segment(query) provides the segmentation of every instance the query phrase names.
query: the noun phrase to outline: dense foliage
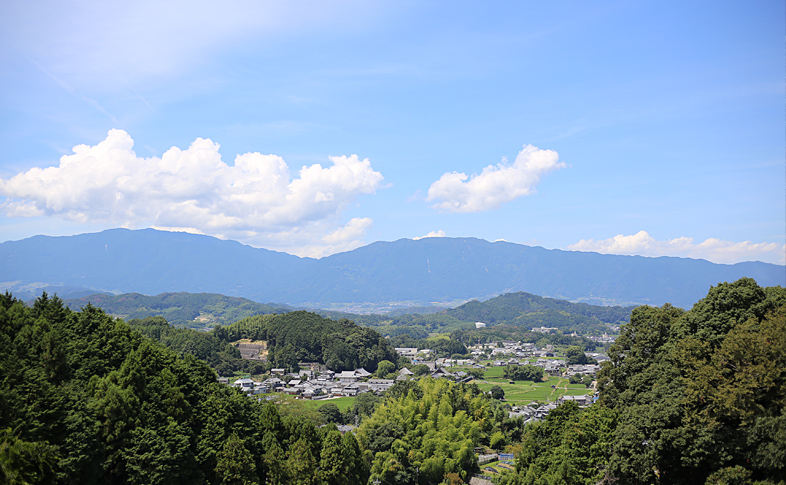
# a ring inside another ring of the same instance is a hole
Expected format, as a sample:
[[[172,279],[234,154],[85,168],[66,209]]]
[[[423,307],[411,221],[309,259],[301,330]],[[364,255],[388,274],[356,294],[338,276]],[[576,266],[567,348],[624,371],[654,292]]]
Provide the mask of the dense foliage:
[[[199,331],[187,328],[172,327],[162,316],[140,319],[133,319],[126,321],[131,328],[145,336],[158,341],[166,347],[179,353],[192,355],[206,362],[221,375],[233,376],[235,372],[242,372],[248,374],[258,374],[264,372],[265,364],[261,361],[243,359],[237,348],[229,343],[216,337],[213,333]]]
[[[212,333],[222,341],[235,341],[241,339],[268,341],[268,360],[273,367],[288,368],[295,368],[298,362],[317,362],[326,364],[328,368],[335,371],[352,370],[362,367],[371,372],[376,371],[379,362],[385,360],[397,362],[398,356],[385,338],[372,329],[361,327],[346,319],[336,321],[327,319],[313,313],[302,311],[276,315],[262,315],[246,318],[226,327],[217,327]]]
[[[512,381],[520,381],[527,380],[536,382],[541,381],[544,375],[544,369],[541,367],[530,365],[507,365],[503,370],[503,377]]]
[[[415,382],[409,382],[391,390],[385,403],[379,405],[373,415],[364,421],[359,430],[359,439],[371,464],[371,480],[379,480],[383,483],[413,483],[417,475],[419,485],[445,483],[447,474],[455,474],[467,483],[472,473],[478,470],[473,448],[480,445],[488,445],[496,439],[496,443],[512,429],[520,429],[520,423],[507,418],[507,412],[481,392],[475,385],[454,384],[446,380],[425,378]]]
[[[611,362],[605,363],[599,376],[600,403],[582,411],[571,403],[562,405],[543,422],[526,428],[516,472],[505,477],[504,484],[579,484],[614,483],[641,484],[781,484],[786,473],[786,292],[782,287],[762,288],[746,277],[734,283],[721,283],[687,312],[667,304],[659,308],[645,306],[636,308],[609,353]]]
[[[334,428],[317,429],[312,421],[273,404],[264,404],[216,381],[216,374],[203,362],[187,354],[182,357],[90,305],[78,313],[65,308],[59,299],[41,296],[31,309],[7,294],[0,298],[0,429],[0,483],[139,483],[268,483],[339,484],[364,483],[368,471],[357,442],[351,433],[342,437]]]
[[[388,340],[394,348],[405,347],[423,349],[428,349],[432,351],[430,358],[449,358],[455,354],[463,355],[468,354],[468,350],[464,344],[456,339],[449,338],[416,339],[406,335],[399,335]]]
[[[635,308],[599,373],[600,402],[582,410],[571,401],[550,412],[545,420],[524,426],[520,419],[509,419],[506,407],[473,385],[426,378],[396,383],[382,399],[366,393],[344,414],[334,405],[310,412],[284,399],[278,405],[262,402],[216,382],[215,371],[194,356],[232,355],[227,342],[242,338],[269,341],[273,363],[283,367],[299,360],[315,360],[349,368],[362,365],[372,372],[380,362],[385,374],[396,360],[388,343],[378,333],[345,320],[336,322],[305,312],[252,317],[206,334],[171,328],[161,317],[135,321],[132,327],[90,305],[77,313],[43,294],[31,308],[9,295],[0,296],[0,478],[0,483],[238,483],[321,484],[404,483],[435,484],[467,482],[478,469],[473,449],[479,446],[517,451],[516,471],[500,476],[499,485],[612,484],[782,484],[786,469],[786,290],[780,287],[762,288],[749,278],[716,286],[688,312],[670,305]],[[356,439],[350,432],[342,436],[333,425],[317,428],[316,423],[361,422]],[[569,349],[572,360],[586,359],[580,347]]]

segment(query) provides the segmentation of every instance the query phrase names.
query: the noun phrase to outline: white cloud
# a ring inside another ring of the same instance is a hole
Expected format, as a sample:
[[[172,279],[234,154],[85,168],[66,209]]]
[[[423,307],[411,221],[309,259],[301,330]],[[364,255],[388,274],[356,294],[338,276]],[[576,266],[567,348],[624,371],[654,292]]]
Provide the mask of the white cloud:
[[[249,244],[299,252],[310,246],[309,253],[320,255],[359,244],[372,219],[355,218],[342,228],[339,219],[344,209],[360,195],[374,193],[384,178],[372,168],[368,159],[359,159],[357,155],[330,157],[331,165],[324,167],[319,164],[302,167],[294,179],[282,157],[257,153],[238,154],[233,167],[222,161],[218,144],[198,137],[186,151],[173,147],[160,157],[140,158],[133,152],[133,139],[123,130],[111,130],[103,141],[94,146],[81,145],[74,147],[74,154],[61,157],[59,166],[31,169],[0,182],[0,194],[8,199],[1,205],[9,217],[53,216],[79,222],[101,222],[128,227],[155,227],[203,233],[238,240]]]
[[[368,218],[353,218],[344,226],[338,228],[322,237],[318,244],[310,244],[297,249],[291,253],[301,256],[318,258],[341,252],[349,251],[357,248],[365,244],[363,239],[367,230],[372,224],[372,219]]]
[[[437,231],[432,231],[427,234],[424,236],[416,237],[412,239],[414,240],[418,240],[426,238],[442,237],[446,237],[446,234],[444,230],[439,230]]]
[[[621,234],[611,238],[602,240],[584,239],[574,244],[567,246],[568,250],[597,252],[607,254],[639,255],[652,257],[663,256],[672,256],[704,259],[717,263],[732,264],[737,262],[758,260],[782,265],[786,260],[786,245],[774,243],[733,242],[710,238],[700,243],[695,243],[692,237],[680,237],[663,241],[656,240],[645,231],[641,231],[636,234],[627,236]]]
[[[540,182],[541,178],[552,171],[566,166],[564,162],[560,162],[557,152],[550,150],[542,150],[530,145],[525,145],[511,165],[504,157],[500,164],[486,166],[480,174],[473,174],[470,178],[464,173],[453,172],[445,173],[429,187],[426,201],[437,201],[431,207],[450,212],[477,212],[495,209],[502,204],[535,192],[535,186]]]

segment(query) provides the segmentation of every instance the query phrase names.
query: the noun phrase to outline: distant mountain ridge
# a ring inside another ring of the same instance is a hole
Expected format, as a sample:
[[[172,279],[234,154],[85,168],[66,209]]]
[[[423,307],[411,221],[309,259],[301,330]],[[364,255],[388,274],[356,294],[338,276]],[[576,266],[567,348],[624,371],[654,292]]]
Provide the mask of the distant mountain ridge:
[[[42,287],[53,293],[59,288],[84,289],[116,293],[136,292],[151,295],[167,292],[215,293],[243,297],[259,302],[274,302],[318,308],[340,303],[405,301],[423,303],[490,298],[496,295],[521,291],[564,300],[605,301],[616,304],[662,304],[667,302],[689,309],[712,285],[746,276],[753,278],[762,286],[786,286],[786,267],[758,262],[721,265],[702,260],[669,257],[651,258],[555,250],[470,238],[433,238],[379,242],[317,260],[252,247],[207,236],[152,230],[111,229],[104,232],[63,237],[36,236],[19,241],[0,242],[0,290],[6,289],[25,299],[21,292],[39,293]]]

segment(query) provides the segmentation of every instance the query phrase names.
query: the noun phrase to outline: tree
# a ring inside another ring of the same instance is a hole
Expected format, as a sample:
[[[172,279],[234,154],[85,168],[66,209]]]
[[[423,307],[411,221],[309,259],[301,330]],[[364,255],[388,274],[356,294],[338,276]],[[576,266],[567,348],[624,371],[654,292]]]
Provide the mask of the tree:
[[[372,415],[376,406],[382,401],[382,398],[371,392],[367,392],[358,394],[351,408],[347,410],[345,421],[354,424],[356,419],[359,421],[368,416]]]
[[[374,453],[388,451],[395,440],[401,438],[404,434],[404,429],[396,423],[390,422],[386,422],[376,427],[368,429],[368,439],[366,443],[366,449]]]
[[[257,483],[256,468],[254,460],[251,454],[246,448],[242,440],[238,436],[234,431],[225,442],[217,457],[216,473],[222,485],[251,485]]]
[[[445,483],[448,485],[460,485],[466,483],[460,478],[459,474],[455,473],[447,473],[445,477]]]
[[[320,406],[317,410],[322,417],[325,423],[344,424],[344,416],[341,412],[337,405],[333,403],[327,403]]]
[[[286,462],[286,466],[291,483],[298,485],[314,485],[317,481],[316,473],[317,463],[316,459],[311,451],[312,445],[306,438],[302,437],[293,444],[288,453],[288,457]]]
[[[493,449],[500,449],[509,443],[508,442],[507,437],[500,431],[496,431],[498,432],[493,433],[489,441],[489,446]]]
[[[490,394],[493,399],[501,400],[504,399],[505,394],[504,391],[501,386],[497,385],[494,385],[490,390]]]
[[[345,458],[346,474],[348,483],[353,484],[361,484],[367,482],[369,473],[367,464],[363,457],[357,441],[353,433],[345,433],[342,439],[342,447]]]
[[[484,375],[484,369],[471,368],[466,370],[466,373],[471,376],[475,379],[479,379],[483,377]]]
[[[541,367],[529,365],[520,366],[516,365],[507,365],[503,370],[503,376],[507,379],[515,381],[527,380],[536,381],[542,380],[545,371]]]
[[[581,347],[575,346],[570,346],[566,352],[566,361],[567,365],[583,365],[588,363],[589,359],[583,351]]]
[[[585,387],[589,388],[591,387],[593,382],[594,382],[594,378],[593,377],[589,375],[585,375],[582,379],[582,383],[586,386]]]
[[[286,482],[286,474],[285,463],[286,457],[284,451],[272,432],[267,431],[263,438],[262,444],[264,451],[263,459],[264,469],[264,476],[266,483],[270,483],[274,485],[279,485]]]
[[[375,373],[378,377],[383,378],[389,374],[395,372],[396,368],[395,364],[388,360],[383,360],[378,363],[377,371]]]
[[[619,412],[608,468],[610,476],[627,483],[669,482],[674,484],[744,482],[749,478],[760,483],[778,483],[784,472],[782,449],[786,446],[786,421],[781,421],[786,400],[786,291],[781,287],[761,289],[750,279],[744,278],[733,283],[723,283],[714,288],[687,313],[665,304],[662,308],[640,307],[632,312],[630,324],[622,326],[621,334],[609,351],[610,362],[604,364],[598,376],[601,404]]]
[[[346,461],[347,457],[343,448],[341,434],[336,430],[332,428],[327,434],[323,440],[323,446],[321,451],[320,470],[320,478],[325,483],[340,485],[350,485],[347,475],[349,465]]]
[[[10,484],[45,483],[53,481],[59,456],[56,447],[40,442],[26,442],[13,435],[10,429],[0,430],[0,482]]]

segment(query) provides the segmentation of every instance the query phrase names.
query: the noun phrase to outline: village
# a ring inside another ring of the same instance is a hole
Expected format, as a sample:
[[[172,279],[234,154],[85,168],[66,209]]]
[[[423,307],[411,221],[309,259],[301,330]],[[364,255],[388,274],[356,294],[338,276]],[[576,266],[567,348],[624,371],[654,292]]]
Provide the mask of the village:
[[[586,353],[593,363],[569,365],[562,354],[551,345],[539,349],[532,343],[504,341],[494,344],[480,344],[468,347],[471,359],[433,358],[433,351],[429,349],[407,348],[395,348],[402,362],[409,362],[393,375],[379,376],[361,368],[336,372],[319,363],[311,362],[299,362],[297,372],[289,372],[282,368],[275,368],[258,381],[246,375],[231,382],[223,376],[219,381],[237,388],[250,396],[257,396],[261,399],[274,399],[277,394],[292,396],[297,399],[316,400],[328,400],[332,398],[354,397],[362,393],[370,392],[381,395],[398,382],[429,376],[434,379],[448,379],[455,382],[486,382],[486,375],[501,375],[499,368],[529,365],[543,369],[544,379],[551,383],[552,378],[570,379],[571,383],[591,383],[582,395],[564,394],[546,402],[514,403],[508,406],[510,418],[523,418],[525,423],[542,419],[560,404],[567,401],[575,401],[581,408],[590,405],[596,398],[594,378],[600,369],[600,363],[609,358],[601,353]],[[514,381],[509,381],[506,385],[515,386]]]

